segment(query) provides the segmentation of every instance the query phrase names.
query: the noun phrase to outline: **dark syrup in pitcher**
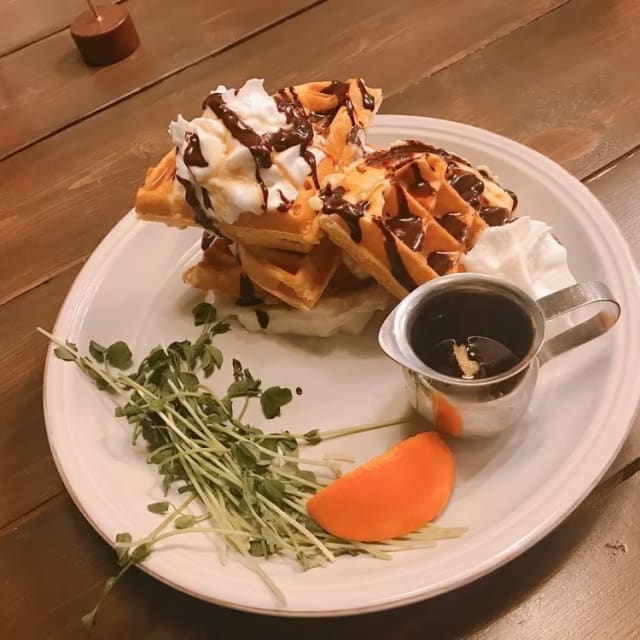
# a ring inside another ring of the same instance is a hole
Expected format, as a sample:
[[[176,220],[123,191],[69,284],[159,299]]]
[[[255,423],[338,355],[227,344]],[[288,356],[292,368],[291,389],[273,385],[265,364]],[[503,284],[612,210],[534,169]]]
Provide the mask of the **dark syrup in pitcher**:
[[[491,377],[506,372],[518,364],[528,352],[532,343],[534,334],[532,322],[526,312],[510,299],[496,294],[477,291],[453,291],[440,293],[426,302],[419,311],[410,333],[411,345],[417,356],[432,369],[448,376],[464,379],[479,379]]]

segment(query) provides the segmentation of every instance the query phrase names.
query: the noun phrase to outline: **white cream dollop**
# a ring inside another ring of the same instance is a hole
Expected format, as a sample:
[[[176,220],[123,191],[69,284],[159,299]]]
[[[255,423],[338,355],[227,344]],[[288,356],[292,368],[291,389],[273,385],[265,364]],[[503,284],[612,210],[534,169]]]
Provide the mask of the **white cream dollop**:
[[[261,328],[254,308],[237,306],[234,302],[211,294],[206,298],[214,303],[220,316],[234,318],[248,331],[319,337],[327,337],[340,333],[344,333],[356,335],[361,333],[376,312],[386,309],[390,302],[390,296],[385,290],[375,284],[363,288],[321,298],[312,310],[299,310],[290,308],[284,305],[263,305],[259,308],[264,310],[269,318],[267,328]]]
[[[539,298],[576,283],[575,279],[569,268],[566,249],[552,236],[552,228],[543,222],[526,217],[522,217],[509,224],[485,229],[474,246],[462,259],[463,265],[468,272],[476,272],[501,277],[522,289],[535,299]]]
[[[171,138],[178,151],[176,162],[177,176],[194,184],[196,195],[207,215],[213,219],[229,223],[234,223],[242,212],[250,212],[257,215],[263,213],[264,195],[256,173],[256,163],[249,149],[236,139],[211,109],[206,107],[202,116],[189,121],[180,116],[168,126]],[[250,128],[260,136],[290,127],[284,114],[279,111],[275,99],[265,91],[262,79],[250,79],[238,90],[228,89],[221,85],[213,93],[220,94],[223,100],[236,114],[242,123]],[[275,209],[285,201],[294,201],[311,169],[310,165],[301,154],[301,147],[297,145],[279,153],[271,152],[272,167],[258,169],[260,178],[267,190],[267,208]],[[208,165],[204,167],[185,165],[184,154],[189,142],[187,138],[189,133],[197,135],[202,154]],[[323,150],[311,144],[308,148],[318,164],[326,155]],[[201,193],[201,187],[206,189],[211,202],[211,208],[206,206]],[[180,190],[184,188],[177,180],[173,188]]]

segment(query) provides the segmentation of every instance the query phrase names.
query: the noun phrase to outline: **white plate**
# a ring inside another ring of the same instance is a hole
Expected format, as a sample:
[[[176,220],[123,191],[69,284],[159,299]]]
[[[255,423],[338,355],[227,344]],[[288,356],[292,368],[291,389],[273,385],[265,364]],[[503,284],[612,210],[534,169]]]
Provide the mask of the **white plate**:
[[[461,154],[477,164],[487,164],[520,198],[518,213],[547,220],[568,249],[571,267],[579,279],[603,279],[622,305],[622,318],[609,334],[554,361],[543,369],[531,409],[515,430],[495,440],[453,443],[459,478],[449,506],[439,522],[470,527],[470,533],[459,539],[440,542],[436,548],[404,552],[388,562],[363,557],[338,559],[333,565],[303,573],[289,560],[270,560],[265,568],[287,596],[287,607],[280,606],[258,577],[233,561],[221,567],[211,540],[189,535],[158,549],[145,563],[144,569],[164,582],[203,599],[235,608],[280,615],[335,615],[383,609],[424,599],[466,584],[512,559],[544,536],[578,505],[610,465],[628,433],[640,393],[638,369],[640,308],[633,260],[620,232],[598,201],[582,185],[549,159],[512,141],[466,125],[432,119],[401,116],[377,116],[370,137],[375,144],[386,144],[398,138],[419,138]],[[90,337],[104,343],[124,338],[139,358],[156,344],[195,335],[189,310],[199,296],[181,283],[180,274],[197,253],[199,231],[174,231],[162,225],[139,222],[130,212],[102,242],[77,278],[59,314],[54,333],[78,343],[85,350]],[[142,537],[158,523],[158,517],[146,511],[146,504],[162,498],[156,469],[144,463],[144,449],[130,447],[128,424],[114,418],[110,400],[94,388],[75,367],[49,356],[46,366],[44,400],[48,436],[58,470],[76,504],[98,532],[111,543],[119,530]],[[407,409],[400,372],[377,348],[374,330],[361,337],[298,340],[249,334],[238,328],[218,338],[227,359],[237,357],[266,383],[302,387],[304,393],[285,409],[283,419],[269,423],[269,429],[289,428],[296,431],[352,425],[401,416]],[[326,450],[348,452],[362,462],[407,434],[398,428],[325,443]],[[217,378],[222,389],[230,382],[227,368]]]

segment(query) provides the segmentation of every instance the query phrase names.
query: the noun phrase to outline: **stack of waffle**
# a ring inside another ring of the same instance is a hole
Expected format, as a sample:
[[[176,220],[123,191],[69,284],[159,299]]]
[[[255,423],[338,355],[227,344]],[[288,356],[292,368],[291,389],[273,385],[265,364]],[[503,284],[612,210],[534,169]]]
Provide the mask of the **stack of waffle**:
[[[317,82],[284,89],[271,96],[285,125],[259,124],[253,127],[232,110],[234,95],[218,90],[206,99],[204,118],[172,124],[176,149],[167,154],[156,167],[150,169],[135,201],[139,217],[179,227],[198,225],[204,228],[201,260],[183,275],[186,283],[246,306],[278,302],[299,310],[312,310],[323,296],[345,295],[376,282],[398,299],[430,278],[460,270],[460,259],[484,228],[509,222],[516,204],[515,195],[499,186],[486,171],[474,168],[464,159],[419,141],[402,141],[377,151],[365,146],[365,133],[381,101],[381,91],[368,88],[361,79],[342,82]],[[238,176],[230,172],[236,160],[238,141],[250,161],[251,177],[237,190],[228,188]],[[209,150],[221,145],[229,147],[224,166],[213,162]],[[261,203],[242,210],[243,192],[262,194]],[[210,131],[218,132],[214,142],[204,142]],[[288,192],[276,188],[284,179]]]

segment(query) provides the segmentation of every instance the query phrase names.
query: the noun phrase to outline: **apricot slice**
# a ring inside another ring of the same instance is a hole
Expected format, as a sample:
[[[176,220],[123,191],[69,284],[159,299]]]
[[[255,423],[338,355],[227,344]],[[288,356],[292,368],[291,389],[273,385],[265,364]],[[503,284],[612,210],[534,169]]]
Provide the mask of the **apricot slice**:
[[[424,432],[403,441],[336,480],[313,496],[307,503],[307,510],[311,518],[327,531],[338,537],[360,541],[377,541],[405,535],[425,525],[439,514],[447,504],[453,489],[455,474],[455,466],[451,451],[442,438],[435,432]]]

